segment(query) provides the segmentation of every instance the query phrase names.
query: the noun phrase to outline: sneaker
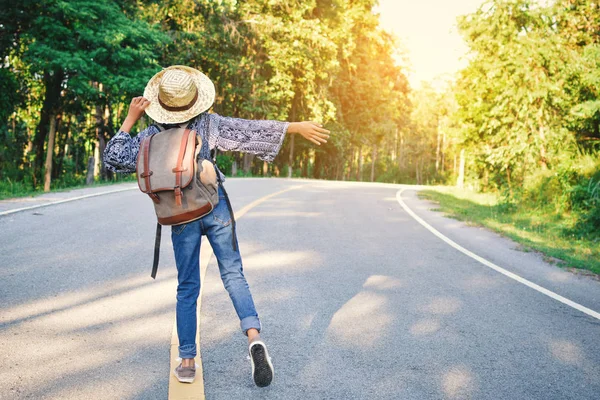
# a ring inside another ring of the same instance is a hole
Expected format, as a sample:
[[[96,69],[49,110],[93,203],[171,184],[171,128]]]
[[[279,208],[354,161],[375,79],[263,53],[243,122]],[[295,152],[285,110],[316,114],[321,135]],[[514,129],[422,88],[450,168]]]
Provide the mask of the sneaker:
[[[262,341],[258,340],[253,342],[249,346],[249,351],[252,368],[252,376],[255,383],[258,387],[265,387],[271,384],[274,374],[274,369],[265,344]]]
[[[174,373],[174,374],[180,382],[185,383],[193,383],[194,379],[195,379],[196,369],[195,367],[183,367],[181,363],[179,366],[175,368]]]

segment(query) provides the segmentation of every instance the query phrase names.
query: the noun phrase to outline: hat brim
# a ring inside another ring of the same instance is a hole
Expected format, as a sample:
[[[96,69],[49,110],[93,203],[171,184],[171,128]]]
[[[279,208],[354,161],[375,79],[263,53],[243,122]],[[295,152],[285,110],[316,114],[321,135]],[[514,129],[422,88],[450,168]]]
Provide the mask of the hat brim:
[[[193,68],[179,65],[175,65],[167,68],[159,72],[152,77],[148,83],[144,91],[144,97],[151,102],[146,110],[146,114],[155,121],[159,123],[181,123],[189,120],[210,108],[214,102],[215,98],[215,88],[213,82],[203,73]],[[191,76],[198,90],[198,96],[196,101],[189,109],[182,111],[168,111],[161,106],[158,99],[159,89],[160,82],[165,72],[172,69],[179,69],[184,71]]]

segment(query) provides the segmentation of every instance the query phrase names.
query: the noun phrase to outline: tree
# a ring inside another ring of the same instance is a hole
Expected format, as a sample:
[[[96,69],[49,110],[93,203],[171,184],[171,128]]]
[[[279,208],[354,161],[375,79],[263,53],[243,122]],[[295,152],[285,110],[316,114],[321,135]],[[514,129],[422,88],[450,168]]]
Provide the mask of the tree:
[[[14,24],[6,26],[13,31],[4,32],[1,42],[4,55],[20,59],[27,67],[26,74],[40,80],[43,94],[41,112],[33,142],[34,160],[34,177],[38,175],[43,161],[44,147],[53,126],[58,128],[67,98],[87,104],[106,100],[97,94],[97,89],[89,82],[103,82],[108,91],[114,90],[125,96],[133,91],[139,92],[147,80],[158,68],[152,57],[154,48],[165,41],[165,37],[142,21],[128,19],[115,1],[98,2],[86,0],[46,0],[38,1],[13,2],[3,9],[3,16],[19,16]],[[51,164],[54,149],[48,149],[47,156]]]
[[[522,181],[527,174],[534,170],[551,168],[565,145],[571,138],[563,127],[563,119],[572,106],[572,97],[569,93],[568,86],[574,75],[573,64],[576,54],[565,45],[564,39],[557,31],[555,20],[546,8],[539,7],[527,0],[492,1],[473,14],[460,20],[459,26],[472,51],[473,59],[467,68],[462,72],[457,85],[457,98],[461,108],[461,119],[465,127],[465,143],[472,147],[472,153],[483,161],[493,174],[496,184],[501,185],[505,183],[509,186]]]

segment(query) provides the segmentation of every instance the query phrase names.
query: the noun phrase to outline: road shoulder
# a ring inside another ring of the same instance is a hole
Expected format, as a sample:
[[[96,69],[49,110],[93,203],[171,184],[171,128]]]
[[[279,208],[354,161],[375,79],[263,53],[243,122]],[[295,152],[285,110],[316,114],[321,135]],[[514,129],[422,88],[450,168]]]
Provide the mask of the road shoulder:
[[[407,206],[417,215],[445,236],[461,246],[510,272],[515,274],[562,296],[597,312],[600,308],[600,282],[588,276],[574,274],[546,261],[542,254],[535,252],[524,252],[519,244],[488,229],[481,227],[471,226],[464,222],[447,217],[443,213],[436,211],[438,205],[430,201],[419,199],[417,191],[408,189],[402,193],[402,197]]]
[[[137,184],[129,182],[120,184],[96,186],[57,192],[52,192],[30,197],[23,197],[0,200],[0,216],[16,212],[29,210],[81,199],[135,189],[137,188]]]

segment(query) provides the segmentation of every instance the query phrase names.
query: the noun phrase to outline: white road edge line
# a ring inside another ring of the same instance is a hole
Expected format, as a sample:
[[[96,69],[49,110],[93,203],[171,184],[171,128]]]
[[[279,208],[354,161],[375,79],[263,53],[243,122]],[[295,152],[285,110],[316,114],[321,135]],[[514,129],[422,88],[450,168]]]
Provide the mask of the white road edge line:
[[[512,279],[562,303],[569,306],[590,316],[600,320],[600,313],[586,307],[549,290],[515,274],[502,268],[478,255],[464,248],[441,233],[426,222],[410,209],[403,200],[401,194],[406,189],[402,189],[397,192],[396,197],[398,202],[405,211],[418,222],[436,236],[441,239],[452,247],[488,267]]]
[[[115,190],[96,193],[66,199],[53,202],[36,205],[15,209],[0,212],[0,216],[2,216],[14,213],[45,207],[60,204],[92,197],[100,196],[109,194],[138,189],[137,186],[135,187]]]

